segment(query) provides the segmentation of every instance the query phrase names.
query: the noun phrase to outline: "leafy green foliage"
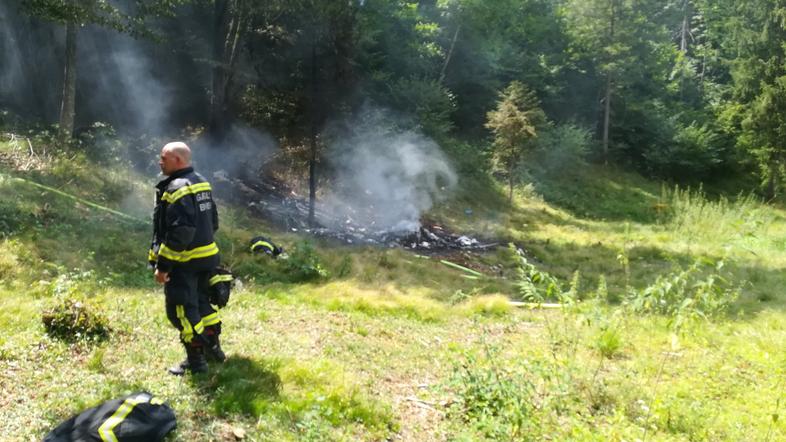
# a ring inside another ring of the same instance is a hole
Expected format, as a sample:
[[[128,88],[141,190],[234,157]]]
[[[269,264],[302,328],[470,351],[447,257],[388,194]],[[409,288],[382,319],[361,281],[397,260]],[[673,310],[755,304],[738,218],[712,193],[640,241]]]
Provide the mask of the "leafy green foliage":
[[[518,277],[517,288],[521,299],[527,301],[540,303],[555,300],[562,297],[563,293],[559,281],[547,272],[538,269],[535,265],[531,264],[520,250],[516,248],[513,244],[509,244],[508,249],[513,257]]]
[[[135,11],[140,15],[131,15],[122,8],[107,1],[97,0],[64,1],[58,0],[24,0],[23,5],[29,14],[63,24],[71,22],[76,23],[93,23],[111,28],[134,35],[150,35],[150,29],[144,24],[144,17],[152,15],[166,15],[171,14],[175,6],[179,4],[182,0],[140,0],[136,2]]]
[[[93,161],[100,165],[106,166],[111,164],[116,166],[122,164],[128,156],[128,145],[122,142],[117,135],[114,128],[108,124],[100,122],[95,122],[88,128],[79,133],[76,138],[72,143],[76,145],[72,148],[82,152]]]
[[[402,79],[390,86],[391,103],[397,108],[407,110],[417,117],[417,121],[422,128],[424,133],[438,139],[445,139],[454,127],[450,116],[455,109],[454,98],[450,90],[434,80]]]
[[[289,276],[291,282],[305,282],[328,277],[329,273],[324,267],[312,244],[307,241],[303,241],[294,246],[287,259],[283,260],[283,268]]]
[[[509,182],[509,199],[512,199],[513,186],[515,178],[514,173],[526,151],[534,148],[534,141],[537,137],[540,127],[544,125],[546,121],[545,115],[539,106],[539,102],[534,93],[521,83],[514,81],[501,93],[496,109],[488,112],[486,126],[494,135],[493,159],[498,169],[504,173]]]
[[[583,166],[592,147],[591,132],[585,128],[572,123],[546,127],[540,134],[537,140],[537,167],[545,169],[546,173],[551,172],[555,175],[563,175],[566,169]]]
[[[256,254],[249,259],[243,259],[236,263],[232,267],[233,272],[239,276],[252,278],[261,282],[286,282],[293,283],[310,282],[329,277],[330,273],[325,266],[311,242],[304,240],[297,243],[292,248],[287,248],[287,253],[280,256],[275,260],[264,254]],[[339,272],[348,272],[348,264],[341,263]]]
[[[626,300],[626,304],[636,312],[664,314],[672,318],[674,328],[679,329],[688,322],[698,319],[706,319],[716,317],[726,312],[734,301],[738,299],[740,291],[740,284],[734,284],[729,280],[731,276],[724,272],[724,261],[714,263],[707,260],[698,260],[686,269],[678,267],[672,272],[664,275],[659,275],[652,284],[634,293]]]
[[[600,354],[604,357],[609,359],[619,354],[623,341],[620,332],[617,328],[611,326],[607,326],[600,330],[597,336],[596,346]]]
[[[662,209],[659,214],[660,218],[670,228],[681,237],[721,242],[727,244],[745,244],[751,240],[755,241],[759,233],[767,228],[773,221],[772,214],[751,195],[730,199],[722,196],[715,200],[710,200],[701,188],[697,190],[685,189],[676,186],[672,189],[664,187],[661,192],[660,202]]]
[[[670,177],[691,176],[695,179],[709,177],[723,162],[726,156],[720,136],[717,131],[705,125],[699,127],[695,122],[683,127],[678,125],[674,131],[674,138],[669,142],[655,146],[643,155],[650,166],[658,175]]]
[[[90,305],[82,301],[66,298],[50,309],[43,312],[42,321],[47,332],[50,336],[70,342],[83,341],[100,341],[108,338],[110,330],[108,319],[99,307]]]
[[[473,426],[484,436],[492,440],[515,440],[530,434],[538,428],[539,420],[536,414],[538,389],[530,380],[534,375],[543,374],[543,368],[530,363],[527,371],[519,369],[503,369],[499,364],[496,349],[488,348],[485,358],[481,359],[472,354],[465,353],[459,367],[456,367],[452,384],[456,390],[459,401],[453,407],[451,411]]]

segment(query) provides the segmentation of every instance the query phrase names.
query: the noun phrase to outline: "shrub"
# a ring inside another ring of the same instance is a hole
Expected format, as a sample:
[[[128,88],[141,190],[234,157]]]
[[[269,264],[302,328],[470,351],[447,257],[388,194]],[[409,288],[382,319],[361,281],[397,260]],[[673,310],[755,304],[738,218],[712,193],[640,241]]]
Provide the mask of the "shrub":
[[[598,334],[596,340],[596,347],[601,355],[606,358],[610,359],[616,356],[622,348],[622,338],[618,328],[611,326],[605,326]]]
[[[665,314],[671,317],[673,326],[678,329],[688,321],[701,318],[705,319],[718,316],[726,312],[730,306],[739,296],[739,288],[730,283],[723,269],[725,264],[722,260],[715,263],[708,260],[698,260],[688,268],[684,269],[678,266],[671,272],[664,275],[659,275],[652,284],[639,291],[631,293],[625,303],[636,312],[643,313]]]
[[[296,244],[288,258],[282,261],[283,268],[288,276],[291,282],[305,282],[327,277],[330,275],[322,263],[313,246],[307,240]]]
[[[486,358],[480,358],[470,353],[466,353],[463,360],[455,370],[452,384],[458,400],[451,408],[451,414],[460,416],[462,420],[470,424],[480,433],[492,440],[521,440],[528,434],[535,432],[539,425],[536,398],[539,392],[530,378],[536,377],[538,373],[529,373],[525,370],[516,370],[502,369],[498,365],[496,350],[488,347]]]
[[[97,306],[89,306],[84,302],[71,299],[65,299],[61,303],[50,309],[43,312],[42,319],[45,329],[50,336],[70,342],[83,340],[94,341],[104,340],[108,337],[110,330],[107,319]]]
[[[537,142],[537,156],[546,171],[553,171],[561,174],[566,172],[566,166],[575,166],[583,164],[590,150],[591,140],[591,131],[578,125],[569,123],[547,128],[541,132]]]
[[[513,244],[509,244],[509,254],[514,263],[517,274],[516,286],[518,290],[520,298],[525,301],[536,302],[538,303],[555,300],[569,302],[568,296],[574,295],[575,291],[571,289],[567,292],[563,292],[559,280],[546,272],[539,269],[528,261],[521,250],[517,248]]]
[[[686,126],[672,121],[673,139],[652,145],[644,154],[648,167],[660,176],[683,178],[701,178],[708,177],[722,165],[726,155],[724,151],[719,133],[713,128],[706,125],[699,125],[694,122]]]
[[[127,160],[128,155],[127,146],[120,141],[113,127],[106,123],[100,122],[96,122],[87,127],[80,128],[75,131],[76,136],[74,142],[77,149],[82,151],[92,160],[101,165],[116,165]]]

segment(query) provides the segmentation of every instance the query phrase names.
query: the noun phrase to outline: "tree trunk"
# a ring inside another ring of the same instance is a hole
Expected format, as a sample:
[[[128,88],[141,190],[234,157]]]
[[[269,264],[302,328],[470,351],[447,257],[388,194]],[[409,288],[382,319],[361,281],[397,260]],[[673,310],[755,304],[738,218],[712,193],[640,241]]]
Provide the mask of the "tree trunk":
[[[65,62],[63,90],[59,120],[59,130],[61,139],[65,140],[70,139],[73,133],[75,116],[76,76],[76,49],[77,29],[78,23],[71,21],[66,26]]]
[[[230,91],[240,46],[247,23],[246,11],[242,0],[215,0],[214,9],[214,24],[213,51],[214,65],[212,71],[212,91],[209,116],[208,130],[212,138],[218,142],[222,142],[228,130],[230,119],[228,102],[230,98]]]
[[[611,97],[612,93],[612,73],[611,68],[608,68],[606,79],[604,106],[604,114],[602,144],[604,164],[608,165],[609,136],[610,126]],[[615,0],[611,0],[610,5],[611,9],[610,20],[609,35],[611,44],[614,40],[616,11],[615,8]]]
[[[690,0],[684,0],[683,7],[683,19],[681,27],[680,40],[680,50],[683,54],[687,54],[688,48],[688,39],[690,35],[690,13],[691,15]]]
[[[317,92],[317,67],[316,42],[314,39],[312,46],[311,86],[312,90],[311,105],[310,143],[311,153],[309,160],[309,210],[308,221],[309,225],[313,227],[315,223],[316,177],[317,141],[317,114],[319,107]]]
[[[461,29],[461,24],[459,23],[456,29],[448,52],[440,73],[439,82],[442,83],[446,75],[446,71],[452,56],[455,46],[458,37]]]
[[[514,169],[516,168],[512,165],[509,169],[508,173],[509,189],[509,203],[513,204],[512,203],[513,194],[514,180]]]
[[[328,101],[332,104],[331,109],[335,109],[335,106],[345,103],[348,98],[356,89],[356,81],[353,61],[354,61],[357,22],[356,15],[358,9],[350,5],[341,11],[331,22],[331,33],[333,37],[334,45],[335,62],[334,79],[336,87],[331,97]]]
[[[680,51],[683,55],[686,59],[688,55],[688,42],[690,35],[690,17],[691,15],[690,0],[684,0],[683,5],[683,17],[680,34]],[[680,81],[680,101],[683,101],[684,97],[685,83],[685,76],[681,74]]]
[[[604,164],[608,164],[609,136],[611,101],[611,89],[612,85],[611,74],[610,71],[607,75],[605,92],[604,103],[604,112],[603,133],[602,138],[603,156]]]

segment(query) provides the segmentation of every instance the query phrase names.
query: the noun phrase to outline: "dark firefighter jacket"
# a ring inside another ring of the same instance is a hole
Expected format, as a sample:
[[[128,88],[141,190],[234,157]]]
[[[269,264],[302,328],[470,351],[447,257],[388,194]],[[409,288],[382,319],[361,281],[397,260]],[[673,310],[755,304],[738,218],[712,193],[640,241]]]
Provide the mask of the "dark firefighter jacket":
[[[195,270],[212,270],[219,262],[219,251],[214,239],[214,233],[218,228],[218,217],[215,203],[212,198],[211,185],[199,174],[189,166],[174,173],[156,185],[156,201],[153,218],[154,228],[153,238],[148,257],[149,263],[162,272],[170,272],[175,265],[181,268]]]
[[[44,438],[43,442],[156,442],[161,441],[176,427],[176,418],[173,410],[159,399],[146,392],[138,392],[120,398],[107,401],[70,418],[53,430]]]

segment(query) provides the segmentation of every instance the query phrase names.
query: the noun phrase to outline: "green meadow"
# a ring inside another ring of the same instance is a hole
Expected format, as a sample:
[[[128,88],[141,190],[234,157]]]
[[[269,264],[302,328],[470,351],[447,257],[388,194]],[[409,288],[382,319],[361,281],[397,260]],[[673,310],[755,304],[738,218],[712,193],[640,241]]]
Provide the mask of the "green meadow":
[[[223,315],[226,362],[205,375],[172,377],[164,369],[183,358],[176,334],[164,315],[162,288],[155,285],[145,261],[150,229],[146,222],[151,180],[120,168],[101,167],[78,155],[51,155],[25,167],[22,152],[0,143],[0,375],[0,435],[8,441],[39,440],[62,420],[99,402],[142,389],[166,400],[176,412],[179,424],[170,441],[386,441],[566,440],[581,441],[774,441],[786,439],[784,392],[786,324],[783,268],[786,264],[786,211],[750,196],[721,197],[707,191],[665,185],[607,166],[583,165],[559,176],[537,175],[529,186],[519,186],[510,205],[504,186],[482,178],[465,178],[451,197],[435,206],[427,216],[449,230],[497,241],[500,247],[485,251],[418,254],[408,250],[345,245],[279,230],[235,206],[221,204],[222,227],[218,238],[224,259],[240,280]],[[249,254],[244,246],[259,232],[272,237],[288,251],[283,261]],[[44,325],[46,315],[61,320],[60,334]]]

